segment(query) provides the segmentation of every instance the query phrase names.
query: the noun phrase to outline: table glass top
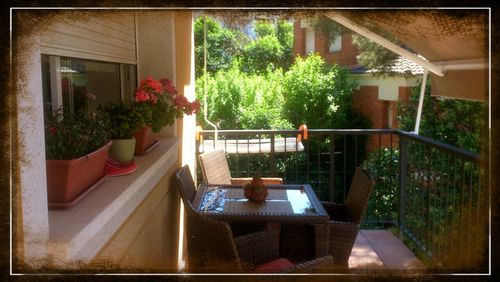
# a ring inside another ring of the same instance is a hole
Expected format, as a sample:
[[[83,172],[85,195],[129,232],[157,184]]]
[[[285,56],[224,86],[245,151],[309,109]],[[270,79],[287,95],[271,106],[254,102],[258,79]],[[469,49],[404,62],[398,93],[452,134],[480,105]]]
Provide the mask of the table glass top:
[[[207,187],[207,190],[201,201],[200,211],[219,213],[230,213],[234,212],[241,213],[260,213],[264,212],[285,214],[306,215],[313,215],[317,213],[310,200],[304,186],[300,185],[290,187],[268,188],[268,195],[264,203],[255,203],[244,197],[244,190],[240,187],[225,187],[217,186]]]

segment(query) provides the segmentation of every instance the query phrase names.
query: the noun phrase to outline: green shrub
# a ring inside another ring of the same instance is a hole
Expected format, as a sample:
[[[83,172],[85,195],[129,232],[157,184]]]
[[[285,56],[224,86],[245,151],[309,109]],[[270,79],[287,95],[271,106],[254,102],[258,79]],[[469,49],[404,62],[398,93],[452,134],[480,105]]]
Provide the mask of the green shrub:
[[[281,106],[284,102],[281,83],[283,75],[281,71],[270,72],[264,75],[251,75],[240,71],[236,63],[230,70],[224,71],[220,71],[214,75],[207,75],[207,97],[208,119],[218,125],[220,129],[291,129],[292,125],[281,117],[282,111]],[[196,82],[197,98],[203,101],[203,83],[204,77],[200,77]],[[205,128],[209,127],[204,120],[204,108],[198,116],[198,123]]]
[[[435,97],[430,97],[430,86],[427,85],[425,94],[419,133],[421,135],[474,152],[479,153],[482,151],[483,142],[486,131],[485,125],[486,121],[487,105],[483,102],[454,99],[446,99],[442,100]],[[399,113],[398,118],[402,130],[413,131],[415,126],[415,121],[421,86],[412,88],[409,103],[399,103]]]
[[[242,70],[249,73],[261,73],[266,72],[268,69],[275,70],[280,63],[280,61],[284,54],[283,46],[280,43],[277,37],[273,35],[266,35],[266,36],[258,38],[253,41],[248,45],[244,49],[242,59]]]
[[[368,160],[363,163],[363,167],[369,171],[375,182],[368,205],[366,215],[367,221],[388,222],[397,222],[398,208],[398,180],[399,150],[397,149],[383,148],[370,154],[369,155]]]
[[[348,79],[349,72],[340,68],[336,65],[330,67],[326,66],[324,60],[317,54],[309,56],[305,59],[298,57],[288,72],[285,73],[283,84],[283,92],[285,97],[284,110],[284,116],[294,125],[307,124],[309,128],[335,128],[344,123],[347,116],[347,109],[352,106],[342,102],[346,101],[345,96],[350,96],[355,85],[353,82]]]
[[[127,102],[119,101],[110,101],[106,103],[99,106],[98,110],[109,117],[109,125],[107,129],[109,137],[112,139],[128,139],[132,138],[134,133],[138,130],[144,125],[144,121],[141,112],[136,105],[137,104]]]

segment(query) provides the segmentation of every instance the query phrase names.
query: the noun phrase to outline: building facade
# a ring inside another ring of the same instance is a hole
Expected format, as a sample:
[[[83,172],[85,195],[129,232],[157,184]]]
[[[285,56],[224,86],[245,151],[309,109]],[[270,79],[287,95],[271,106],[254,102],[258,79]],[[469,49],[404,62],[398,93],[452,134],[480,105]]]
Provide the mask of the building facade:
[[[372,128],[398,128],[397,115],[397,109],[399,101],[408,101],[411,87],[417,86],[417,82],[423,73],[423,69],[419,66],[403,58],[399,58],[393,68],[393,74],[390,76],[376,75],[376,70],[370,70],[361,65],[357,58],[359,51],[357,47],[352,41],[353,32],[349,31],[345,31],[332,42],[324,35],[316,30],[308,21],[302,20],[298,20],[294,22],[294,47],[293,51],[295,55],[306,56],[310,53],[315,52],[319,54],[324,59],[327,64],[337,64],[349,70],[352,78],[358,81],[358,88],[354,91],[352,99],[353,107],[363,114],[370,120]],[[368,149],[378,147],[378,139],[372,138],[368,145]],[[390,145],[390,140],[381,139],[382,144],[386,145]],[[395,145],[397,140],[393,140]]]

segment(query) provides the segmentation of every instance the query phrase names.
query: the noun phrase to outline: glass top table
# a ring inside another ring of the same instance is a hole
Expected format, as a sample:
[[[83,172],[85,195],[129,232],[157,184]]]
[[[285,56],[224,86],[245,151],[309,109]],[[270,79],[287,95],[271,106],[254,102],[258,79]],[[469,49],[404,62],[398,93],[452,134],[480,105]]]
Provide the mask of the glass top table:
[[[234,222],[256,221],[277,222],[316,223],[324,223],[328,221],[329,217],[309,184],[296,185],[268,185],[268,195],[265,201],[261,203],[256,203],[245,198],[242,186],[222,185],[211,185],[201,184],[196,195],[194,202],[194,206],[200,212],[225,221]]]

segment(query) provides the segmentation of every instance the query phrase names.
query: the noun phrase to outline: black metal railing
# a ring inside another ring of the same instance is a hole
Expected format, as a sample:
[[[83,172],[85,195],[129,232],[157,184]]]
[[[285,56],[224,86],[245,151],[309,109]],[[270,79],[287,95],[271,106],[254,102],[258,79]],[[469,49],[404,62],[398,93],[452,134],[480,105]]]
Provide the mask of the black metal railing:
[[[411,133],[390,129],[310,129],[307,140],[303,130],[219,130],[217,145],[226,150],[232,177],[240,177],[256,175],[282,177],[286,183],[309,183],[321,200],[342,203],[346,197],[355,168],[361,165],[369,169],[376,182],[363,223],[364,228],[386,228],[392,226],[398,229],[401,237],[418,252],[440,266],[457,270],[480,265],[487,252],[487,230],[488,193],[479,155]],[[197,154],[215,147],[214,130],[203,130],[199,132],[202,140],[197,141]],[[198,169],[198,181],[203,180]]]
[[[485,265],[487,254],[488,215],[489,200],[487,186],[484,180],[486,171],[479,155],[427,138],[407,132],[399,132],[400,139],[399,180],[399,229],[402,237],[406,237],[431,259],[440,265],[458,271],[473,267],[480,271],[485,271],[479,267]]]

